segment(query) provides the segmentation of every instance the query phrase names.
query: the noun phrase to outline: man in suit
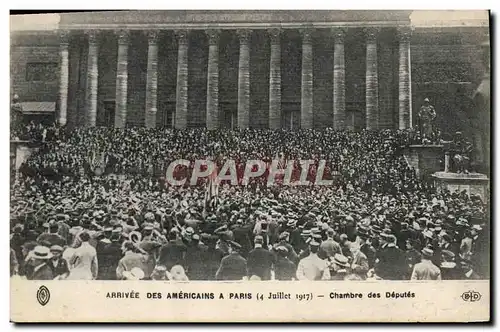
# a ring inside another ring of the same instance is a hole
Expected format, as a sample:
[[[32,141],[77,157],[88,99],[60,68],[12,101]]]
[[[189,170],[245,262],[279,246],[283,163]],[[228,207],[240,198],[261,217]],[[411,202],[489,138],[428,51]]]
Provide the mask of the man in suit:
[[[158,264],[166,266],[167,270],[171,271],[169,270],[175,265],[179,265],[184,266],[184,259],[187,248],[177,237],[177,233],[172,231],[171,231],[169,235],[169,242],[161,247],[159,257]]]
[[[474,271],[472,262],[467,260],[462,260],[460,263],[462,271],[462,275],[461,280],[477,280],[482,279],[480,275]]]
[[[54,277],[59,280],[64,279],[69,275],[69,269],[68,264],[66,260],[62,258],[62,253],[64,249],[60,245],[55,245],[50,248],[51,255],[52,253],[52,258],[48,260],[47,265],[52,269]]]
[[[441,280],[441,272],[439,268],[432,263],[432,258],[434,254],[433,250],[429,248],[424,248],[422,251],[422,261],[415,265],[411,278],[411,280]]]
[[[273,253],[263,247],[264,240],[262,236],[258,235],[254,238],[255,248],[249,253],[247,261],[248,275],[250,277],[255,275],[261,278],[261,280],[271,280],[271,272],[273,265],[275,262],[275,257]]]
[[[242,245],[241,254],[243,257],[247,257],[248,253],[252,248],[252,244],[251,239],[252,232],[251,225],[249,224],[244,225],[242,219],[237,219],[236,224],[232,229],[233,233],[233,240]]]
[[[286,231],[285,231],[280,234],[279,238],[279,242],[275,244],[275,252],[277,252],[277,248],[281,246],[286,248],[287,250],[287,256],[286,256],[290,261],[296,265],[299,261],[299,258],[292,245],[288,242],[291,234]]]
[[[350,264],[351,269],[352,273],[357,274],[362,280],[366,279],[368,270],[369,270],[368,260],[366,256],[361,252],[360,247],[351,243],[350,246],[352,260]]]
[[[247,277],[247,261],[240,255],[239,250],[241,249],[241,245],[234,241],[228,241],[229,247],[228,246],[229,254],[224,257],[221,261],[219,268],[216,273],[216,280],[241,280]]]
[[[327,231],[327,238],[325,241],[321,242],[320,247],[319,256],[326,259],[330,259],[334,257],[336,253],[337,254],[340,254],[342,251],[340,244],[333,239],[335,231],[331,228],[330,227]]]
[[[66,240],[62,236],[57,233],[59,228],[55,220],[50,220],[49,222],[44,224],[44,227],[48,228],[47,229],[47,231],[38,236],[37,241],[40,245],[45,245],[49,247],[53,245],[65,246],[66,244]]]
[[[26,275],[28,280],[54,280],[54,275],[51,267],[46,263],[52,256],[48,247],[42,246],[36,246],[30,254],[29,263],[32,267],[29,274]]]
[[[194,234],[192,237],[192,245],[187,248],[185,259],[186,265],[186,269],[189,280],[204,280],[207,272],[205,268],[205,264],[206,252],[208,251],[208,247],[200,241],[200,237],[199,234]]]
[[[384,230],[380,236],[382,246],[377,255],[375,263],[375,274],[385,280],[403,280],[406,269],[406,259],[403,251],[396,246],[397,238],[393,235]]]
[[[372,268],[374,265],[376,257],[376,251],[372,244],[371,245],[369,230],[367,227],[363,227],[359,226],[357,231],[358,235],[360,251],[367,257],[367,260],[369,268]]]
[[[297,267],[288,257],[289,255],[287,247],[282,245],[278,245],[275,249],[277,256],[277,260],[275,266],[275,280],[296,280],[296,271]]]
[[[99,263],[98,270],[98,280],[116,280],[116,270],[119,261],[122,255],[121,242],[121,228],[116,228],[111,230],[111,233],[109,237],[106,236],[99,241],[96,247],[97,258]]]

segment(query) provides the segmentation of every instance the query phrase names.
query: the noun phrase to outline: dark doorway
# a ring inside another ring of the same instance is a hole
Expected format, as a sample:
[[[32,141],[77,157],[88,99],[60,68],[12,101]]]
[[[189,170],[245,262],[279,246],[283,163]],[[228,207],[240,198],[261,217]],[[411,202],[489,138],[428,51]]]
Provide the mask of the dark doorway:
[[[104,125],[107,127],[114,127],[115,117],[115,101],[113,100],[106,100],[108,101],[104,101]]]

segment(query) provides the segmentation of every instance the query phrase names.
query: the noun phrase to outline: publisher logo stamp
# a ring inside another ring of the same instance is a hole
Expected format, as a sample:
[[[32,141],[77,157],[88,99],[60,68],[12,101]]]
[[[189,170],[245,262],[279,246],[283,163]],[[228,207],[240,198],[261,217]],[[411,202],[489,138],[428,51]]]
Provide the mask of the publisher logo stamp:
[[[471,302],[476,302],[480,300],[481,299],[481,295],[479,292],[471,291],[467,291],[462,294],[461,297],[464,300],[462,301]]]
[[[37,299],[39,303],[43,306],[44,306],[49,302],[50,298],[50,293],[47,287],[43,285],[38,289],[37,294]]]

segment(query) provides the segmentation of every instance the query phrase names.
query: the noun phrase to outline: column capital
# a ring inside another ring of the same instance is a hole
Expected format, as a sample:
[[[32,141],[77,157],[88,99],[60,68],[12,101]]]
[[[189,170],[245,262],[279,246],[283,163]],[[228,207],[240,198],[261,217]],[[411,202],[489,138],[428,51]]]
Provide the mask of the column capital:
[[[409,26],[401,26],[397,28],[397,33],[399,38],[401,42],[409,42],[411,38],[411,36],[413,29]]]
[[[335,27],[331,29],[331,32],[334,38],[335,42],[340,42],[340,43],[344,42],[344,40],[347,29],[343,27]]]
[[[188,30],[175,30],[174,33],[177,39],[178,39],[178,43],[181,45],[187,45],[188,43],[188,38],[189,34]]]
[[[99,31],[97,30],[86,30],[85,29],[84,34],[88,37],[89,43],[97,43],[97,40],[99,35]]]
[[[312,34],[314,30],[311,28],[301,28],[300,30],[299,28],[300,35],[301,33],[303,43],[312,43]]]
[[[367,40],[367,42],[375,42],[377,39],[378,35],[380,31],[380,28],[373,27],[369,27],[364,29],[364,33]]]
[[[220,30],[216,29],[209,29],[204,31],[206,33],[208,37],[209,45],[217,45],[219,40],[220,34]]]
[[[144,33],[146,36],[150,45],[153,44],[153,45],[157,43],[159,35],[159,31],[157,30],[145,30]]]
[[[267,29],[271,42],[271,44],[279,44],[280,42],[281,29],[277,28],[270,28],[272,29]]]
[[[117,34],[118,40],[118,44],[123,45],[125,45],[129,43],[130,35],[130,30],[128,30],[122,29],[124,30],[119,30],[115,31],[116,36]]]
[[[249,43],[252,32],[252,30],[250,29],[239,29],[236,31],[239,38],[241,44],[247,44]]]
[[[69,44],[70,32],[69,30],[63,30],[59,31],[60,44],[63,45],[67,45]]]

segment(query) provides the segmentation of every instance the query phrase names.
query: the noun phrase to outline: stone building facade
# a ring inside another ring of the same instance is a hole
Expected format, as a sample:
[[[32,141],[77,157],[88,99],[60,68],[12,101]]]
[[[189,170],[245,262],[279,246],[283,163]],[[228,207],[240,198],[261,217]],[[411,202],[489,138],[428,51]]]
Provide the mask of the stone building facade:
[[[27,101],[56,101],[57,120],[70,126],[133,126],[185,128],[189,127],[226,128],[288,128],[383,129],[408,128],[415,124],[417,111],[425,97],[429,97],[439,113],[438,121],[452,130],[460,127],[461,113],[466,114],[470,98],[484,71],[477,46],[488,39],[488,27],[440,28],[417,29],[411,26],[410,11],[136,11],[69,14],[62,14],[57,31],[27,31],[11,34],[11,91]]]

